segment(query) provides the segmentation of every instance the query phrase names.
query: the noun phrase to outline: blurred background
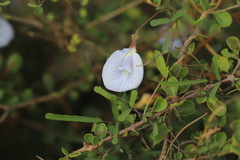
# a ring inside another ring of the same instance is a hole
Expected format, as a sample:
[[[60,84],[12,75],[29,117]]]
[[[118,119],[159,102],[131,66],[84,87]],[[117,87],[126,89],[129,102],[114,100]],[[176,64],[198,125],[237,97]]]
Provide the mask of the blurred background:
[[[1,160],[18,160],[37,159],[36,155],[46,159],[57,159],[62,156],[61,149],[63,147],[70,151],[72,151],[82,147],[83,135],[90,132],[92,124],[64,122],[51,121],[44,118],[46,113],[51,113],[97,117],[111,121],[112,119],[111,111],[109,102],[93,91],[94,86],[103,86],[101,78],[102,67],[108,57],[116,50],[126,48],[131,44],[131,35],[156,12],[157,1],[129,0],[38,0],[12,0],[10,4],[6,6],[1,6],[0,17],[8,21],[14,30],[14,36],[7,45],[0,48],[0,145]],[[148,22],[139,32],[140,38],[137,45],[138,51],[144,63],[153,58],[153,49],[159,49],[161,45],[159,44],[160,32],[165,30],[155,27],[151,27]],[[154,64],[150,64],[145,67],[145,77],[139,89],[140,94],[154,90],[155,85],[148,82],[157,72]],[[225,45],[225,38],[229,35],[225,31],[213,44],[214,49],[219,50]],[[176,0],[170,2],[177,8],[181,6],[181,1]],[[0,36],[8,32],[2,28],[0,23]],[[155,18],[166,16],[166,13],[162,13]],[[35,6],[30,4],[43,4],[40,6]],[[236,23],[233,29],[240,25]],[[206,53],[203,51],[201,57]]]
[[[60,0],[35,1],[23,0],[12,0],[10,4],[6,6],[2,6],[0,16],[9,22],[14,31],[14,36],[7,46],[1,47],[0,52],[0,113],[1,117],[0,132],[0,147],[1,159],[6,160],[16,160],[37,159],[36,155],[46,159],[57,159],[62,156],[61,149],[63,147],[70,151],[72,151],[82,147],[82,143],[83,135],[90,132],[92,124],[62,122],[52,121],[45,119],[45,113],[54,113],[72,115],[80,115],[96,117],[100,117],[106,120],[112,120],[110,106],[104,98],[93,92],[93,87],[97,85],[104,87],[101,80],[101,75],[102,67],[106,59],[116,50],[128,47],[131,42],[131,36],[152,14],[156,12],[154,7],[141,1],[101,0],[68,0],[64,1]],[[155,32],[147,32],[140,37],[146,37],[138,42],[150,42]],[[28,3],[37,4],[43,3],[41,7],[28,6]],[[9,30],[0,28],[0,36]],[[149,27],[148,23],[145,27]]]

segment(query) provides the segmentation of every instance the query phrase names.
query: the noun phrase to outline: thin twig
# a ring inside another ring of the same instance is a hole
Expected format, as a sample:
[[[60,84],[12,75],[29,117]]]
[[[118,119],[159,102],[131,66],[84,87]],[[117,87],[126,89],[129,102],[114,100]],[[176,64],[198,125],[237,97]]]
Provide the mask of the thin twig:
[[[164,136],[164,142],[163,142],[161,155],[159,156],[159,160],[161,160],[165,158],[166,158],[166,154],[168,141],[168,134]]]
[[[104,22],[124,12],[127,10],[140,4],[143,3],[142,0],[138,0],[134,1],[114,11],[106,15],[101,17],[101,18],[95,20],[90,23],[88,23],[85,27],[85,29],[88,29],[93,27],[100,23]]]
[[[55,98],[58,98],[59,96],[59,94],[55,92],[54,92],[52,93],[51,93],[47,95],[37,98],[35,98],[31,100],[18,104],[14,106],[13,105],[13,109],[17,109],[24,108],[24,107],[38,103],[39,103],[51,100]]]
[[[9,107],[6,105],[0,105],[0,109],[2,109],[4,111],[1,116],[0,119],[0,123],[2,123],[7,117],[9,113]]]
[[[209,113],[206,113],[204,114],[198,118],[189,123],[181,129],[178,133],[174,138],[170,144],[168,150],[167,149],[167,153],[166,156],[168,154],[173,144],[176,140],[187,127],[188,129],[188,127],[196,122],[201,119]]]

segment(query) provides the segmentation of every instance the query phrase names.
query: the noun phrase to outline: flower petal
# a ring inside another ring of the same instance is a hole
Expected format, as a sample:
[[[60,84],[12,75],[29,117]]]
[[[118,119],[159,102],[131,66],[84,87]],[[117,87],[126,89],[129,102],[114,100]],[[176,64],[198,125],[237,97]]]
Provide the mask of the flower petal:
[[[0,17],[0,48],[6,47],[10,42],[13,38],[14,36],[14,32],[13,28],[9,22],[3,18]]]
[[[118,50],[113,53],[108,59],[104,65],[102,74],[103,82],[106,88],[113,91],[120,92],[128,91],[138,87],[140,84],[143,78],[143,70],[142,61],[139,55],[131,48],[125,48],[122,50]]]

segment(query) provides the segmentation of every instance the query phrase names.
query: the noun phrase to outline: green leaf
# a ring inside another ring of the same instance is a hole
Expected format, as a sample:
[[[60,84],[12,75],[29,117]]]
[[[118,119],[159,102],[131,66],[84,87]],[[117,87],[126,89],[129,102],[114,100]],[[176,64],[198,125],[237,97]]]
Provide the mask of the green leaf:
[[[170,69],[170,75],[173,77],[177,76],[177,73],[179,68],[179,64],[175,63],[177,64],[172,65],[172,67]]]
[[[161,151],[146,151],[148,152],[144,152],[139,155],[136,159],[137,160],[142,160],[147,159],[145,158],[150,156],[157,155],[161,155]]]
[[[11,55],[10,56],[7,60],[7,67],[10,71],[11,72],[18,72],[20,69],[23,63],[23,60],[21,55],[17,53],[15,53]]]
[[[203,154],[207,152],[209,148],[207,146],[203,146],[197,149],[197,154],[200,154],[198,155]]]
[[[231,129],[232,129],[235,131],[233,132],[240,133],[240,120],[239,119],[237,120],[232,121],[230,125]]]
[[[121,98],[124,100],[118,102],[119,106],[120,105],[125,107],[121,107],[121,112],[125,111],[126,109],[130,109],[127,107],[130,107],[128,102],[127,102],[129,99],[127,94],[125,93],[127,92],[124,92]]]
[[[112,112],[114,117],[117,122],[119,114],[117,103],[117,99],[115,95],[111,95],[111,100]]]
[[[184,153],[185,157],[188,158],[193,158],[196,153],[195,154],[197,147],[193,144],[188,144],[184,149],[185,152]],[[191,154],[188,154],[189,153]]]
[[[170,43],[171,45],[172,39],[173,29],[171,28],[168,30],[168,34],[162,47],[162,52],[164,53],[168,51],[169,49]]]
[[[100,139],[106,138],[105,137],[107,134],[106,130],[107,131],[108,131],[107,127],[104,123],[100,123],[96,125],[94,129],[94,134]]]
[[[235,87],[240,91],[240,79],[234,83]]]
[[[153,112],[160,112],[166,109],[168,105],[168,104],[167,100],[161,97],[158,97],[155,101],[153,107]]]
[[[193,24],[194,20],[193,16],[190,14],[189,14],[188,10],[185,9],[185,11],[184,9],[181,17],[181,19],[184,19],[182,20],[188,24]]]
[[[191,85],[183,85],[179,87],[179,94],[185,93],[187,90],[188,92],[188,90],[190,86]],[[187,79],[185,79],[181,82],[186,82],[190,80]]]
[[[202,6],[203,10],[206,10],[208,8],[209,2],[208,0],[200,0],[201,8]]]
[[[83,116],[69,115],[64,115],[49,113],[48,112],[45,116],[45,118],[50,120],[65,121],[79,122],[83,122],[94,123],[102,122],[102,119],[98,118],[87,117]]]
[[[109,93],[105,90],[98,86],[95,86],[94,89],[95,92],[110,100],[111,100],[112,97],[110,93]]]
[[[230,49],[233,50],[235,55],[238,55],[240,50],[240,43],[238,38],[233,36],[229,37],[228,37],[226,41],[228,46],[229,46]]]
[[[215,114],[218,116],[223,116],[226,112],[227,108],[225,104],[217,99],[216,97],[212,98],[208,98],[207,101],[207,105],[210,110]]]
[[[119,123],[116,123],[116,124],[114,128],[113,137],[112,142],[113,144],[117,144],[118,142],[118,135],[119,127]]]
[[[231,143],[230,149],[231,151],[239,156],[240,156],[240,148],[239,150],[240,146],[240,136],[239,131],[238,133],[234,133],[232,137],[232,145]]]
[[[159,81],[159,82],[162,86],[162,89],[168,94],[172,96],[176,96],[178,91],[178,86],[176,85],[171,85],[173,84],[177,84],[178,82],[178,80],[174,77],[170,77],[167,82],[163,81]],[[165,83],[162,83],[163,82]]]
[[[206,93],[205,91],[201,91],[198,95],[200,97],[196,97],[197,104],[198,103],[200,104],[206,102],[207,98]],[[203,96],[204,95],[206,96]]]
[[[150,112],[146,112],[145,115],[146,117],[150,117],[154,114]]]
[[[169,81],[168,82],[164,81],[160,81],[158,82],[162,85],[177,86],[190,85],[194,84],[205,83],[209,81],[206,79],[200,79],[198,80],[192,80],[186,81],[176,82],[178,83]]]
[[[81,154],[81,152],[73,152],[75,153],[70,153],[72,154],[68,156],[71,158],[74,158],[80,156]],[[68,158],[68,160],[69,160],[69,159]]]
[[[159,134],[158,129],[158,127],[157,122],[154,122],[153,125],[153,130],[151,134],[150,133],[150,137],[152,140],[156,137],[155,136]]]
[[[157,6],[156,10],[162,10],[166,8],[166,6],[164,5],[162,5],[158,7]]]
[[[190,42],[192,43],[188,46],[188,54],[190,54],[194,51],[195,47],[195,43],[194,42]]]
[[[34,8],[41,7],[42,5],[43,4],[36,5],[38,4],[28,3],[28,6]]]
[[[230,67],[229,62],[227,58],[223,56],[219,56],[217,60],[218,66],[220,69],[228,73],[228,71]]]
[[[221,54],[227,58],[230,58],[234,56],[233,55],[237,56],[236,55],[229,52],[228,49],[227,50],[226,48],[222,50],[221,53]],[[235,58],[236,58],[238,57],[233,57]]]
[[[162,75],[163,76],[166,78],[167,78],[169,70],[168,71],[168,67],[166,67],[165,61],[163,56],[160,51],[155,50],[154,53],[155,57],[156,56],[158,57],[154,60],[156,60],[157,67],[159,71]]]
[[[175,21],[182,16],[183,11],[181,10],[180,10],[175,13],[174,14],[172,17],[172,21]]]
[[[209,95],[209,98],[211,98],[215,97],[216,93],[219,88],[219,87],[221,84],[221,82],[217,82],[214,87],[211,91]]]
[[[68,151],[64,148],[62,147],[61,149],[63,154],[66,156],[70,155],[69,154]]]
[[[134,108],[134,105],[137,98],[138,92],[136,90],[132,90],[131,93],[129,104],[131,108]]]
[[[2,89],[0,89],[0,101],[4,96],[4,90]]]
[[[215,34],[220,32],[221,30],[221,28],[219,24],[215,23],[211,25],[208,32],[208,35],[211,36],[215,35]]]
[[[125,120],[130,113],[131,111],[131,109],[127,109],[121,113],[118,117],[118,121],[122,122],[123,121]]]
[[[48,92],[49,90],[49,92],[53,91],[55,83],[53,78],[52,75],[51,75],[47,73],[43,74],[42,77],[43,83],[44,85]]]
[[[178,111],[181,117],[182,116],[187,116],[192,115],[195,111],[195,106],[193,102],[189,100],[188,100],[184,101],[184,102],[181,106],[177,107]]]
[[[37,15],[42,15],[44,11],[42,7],[38,7],[34,9],[34,13]]]
[[[222,148],[226,142],[227,138],[227,137],[226,133],[222,132],[220,132],[214,135],[214,141],[218,143],[217,144],[218,150],[222,149]]]
[[[195,26],[200,26],[206,17],[205,15],[204,17],[202,17],[194,21],[193,24]]]
[[[3,1],[5,2],[0,2],[0,6],[5,6],[11,3],[11,1]]]
[[[93,143],[94,135],[90,133],[86,134],[84,136],[84,141],[90,144],[92,144]]]
[[[97,145],[99,141],[99,138],[96,136],[94,136],[92,143],[93,145]]]
[[[33,91],[31,89],[27,88],[28,89],[23,90],[20,94],[21,99],[25,101],[29,100],[33,98]],[[0,90],[0,100],[1,98],[1,88]]]
[[[155,19],[150,21],[150,25],[154,27],[155,26],[156,26],[169,23],[170,21],[170,19],[168,18],[158,18],[160,19]]]
[[[188,67],[182,67],[179,73],[179,77],[182,78],[186,76],[188,72]]]
[[[163,0],[154,0],[154,2],[158,5],[160,5],[162,1]]]
[[[221,27],[227,27],[231,25],[232,23],[232,18],[230,14],[228,12],[224,11],[222,12],[217,12],[213,13],[214,16],[217,21]]]
[[[81,3],[82,6],[86,6],[88,4],[89,0],[82,0]]]
[[[216,79],[220,81],[221,79],[218,66],[218,58],[219,56],[218,55],[214,55],[212,59],[213,65],[213,71],[216,76]]]
[[[168,128],[167,127],[165,123],[162,123],[158,125],[158,132],[162,134],[159,134],[155,135],[154,139],[153,140],[153,145],[155,145],[159,143],[163,140],[165,135],[169,133],[170,129]]]
[[[171,106],[177,107],[182,105],[185,101],[185,99],[182,100],[171,104]]]
[[[174,159],[178,160],[182,159],[183,155],[182,152],[178,152],[174,154]]]
[[[95,150],[91,152],[87,152],[87,158],[83,159],[86,160],[93,160],[93,156],[97,155],[99,153],[97,152],[99,151]]]
[[[129,114],[126,119],[126,121],[129,121],[130,123],[134,123],[134,122],[136,118],[136,114]]]
[[[146,116],[144,114],[142,117],[142,121],[147,122],[148,120]]]

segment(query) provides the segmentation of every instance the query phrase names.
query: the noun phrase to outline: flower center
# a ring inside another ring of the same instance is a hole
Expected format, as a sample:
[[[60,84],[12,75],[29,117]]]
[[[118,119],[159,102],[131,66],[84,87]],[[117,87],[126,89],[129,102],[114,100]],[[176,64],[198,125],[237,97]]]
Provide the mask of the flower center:
[[[126,55],[122,63],[121,67],[119,67],[119,70],[128,71],[126,72],[132,73],[133,67],[132,56],[131,49]]]

